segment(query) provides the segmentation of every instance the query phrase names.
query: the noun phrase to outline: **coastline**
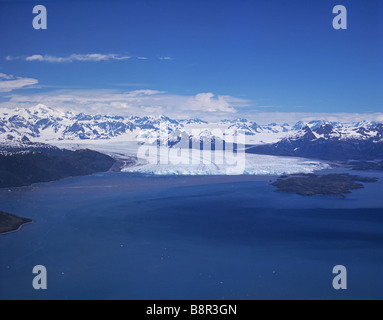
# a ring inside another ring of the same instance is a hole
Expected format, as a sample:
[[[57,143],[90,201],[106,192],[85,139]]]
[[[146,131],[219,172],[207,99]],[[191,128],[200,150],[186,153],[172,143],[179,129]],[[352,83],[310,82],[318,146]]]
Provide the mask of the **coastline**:
[[[32,224],[36,221],[31,220],[33,221],[29,221],[24,223],[20,225],[17,229],[4,232],[0,232],[0,236],[14,233],[21,231],[25,225]]]
[[[20,231],[20,230],[27,224],[35,222],[31,219],[23,217],[15,216],[17,215],[1,211],[0,212],[0,235],[7,234]]]

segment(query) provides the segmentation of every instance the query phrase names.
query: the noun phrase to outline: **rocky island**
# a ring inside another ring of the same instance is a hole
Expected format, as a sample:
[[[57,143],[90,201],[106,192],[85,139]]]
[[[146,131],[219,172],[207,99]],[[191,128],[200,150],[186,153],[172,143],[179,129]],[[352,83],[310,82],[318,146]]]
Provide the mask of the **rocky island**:
[[[324,195],[330,195],[344,198],[345,194],[349,194],[352,190],[363,189],[364,185],[357,182],[368,183],[373,183],[378,181],[378,179],[346,174],[330,174],[326,175],[304,174],[298,175],[282,176],[271,185],[277,188],[276,192],[296,193],[296,194],[305,196]]]
[[[18,217],[14,215],[0,211],[0,234],[4,234],[14,232],[20,230],[25,224],[32,223],[33,221],[29,219]]]

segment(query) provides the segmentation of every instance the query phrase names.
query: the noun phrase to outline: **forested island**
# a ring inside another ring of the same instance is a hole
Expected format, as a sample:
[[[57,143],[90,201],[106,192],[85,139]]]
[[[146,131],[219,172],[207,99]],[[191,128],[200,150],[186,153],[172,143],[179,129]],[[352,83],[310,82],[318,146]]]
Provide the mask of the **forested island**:
[[[363,189],[364,187],[363,183],[373,183],[378,181],[378,179],[346,174],[330,174],[326,175],[306,174],[302,174],[298,175],[282,176],[271,185],[277,188],[276,192],[296,193],[296,194],[305,196],[324,195],[330,195],[340,197],[346,197],[345,194],[350,194],[352,190]]]

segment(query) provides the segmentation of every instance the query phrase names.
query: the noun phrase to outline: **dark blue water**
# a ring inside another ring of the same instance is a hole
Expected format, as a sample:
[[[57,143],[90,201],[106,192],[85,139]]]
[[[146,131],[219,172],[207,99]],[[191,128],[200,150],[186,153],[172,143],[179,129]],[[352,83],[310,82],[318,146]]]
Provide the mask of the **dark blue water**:
[[[238,182],[187,186],[189,178],[175,177],[162,177],[156,178],[133,176],[126,174],[101,174],[96,176],[66,179],[62,181],[25,188],[0,191],[0,209],[34,219],[35,223],[14,234],[0,236],[0,299],[328,299],[383,299],[383,215],[382,178],[377,184],[367,184],[365,189],[355,192],[346,199],[338,199],[324,196],[310,197],[275,193],[268,181]],[[348,271],[348,291],[335,291],[332,286],[332,270],[335,265],[345,265]],[[48,291],[35,291],[32,287],[34,265],[44,265],[48,271]],[[380,173],[368,173],[376,177]]]

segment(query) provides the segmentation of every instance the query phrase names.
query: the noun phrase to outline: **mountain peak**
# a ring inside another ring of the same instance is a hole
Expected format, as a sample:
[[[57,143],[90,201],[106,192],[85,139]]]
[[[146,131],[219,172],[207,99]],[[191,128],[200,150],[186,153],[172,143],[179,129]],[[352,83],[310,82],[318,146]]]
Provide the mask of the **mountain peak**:
[[[306,122],[300,121],[298,122],[294,125],[293,130],[297,131],[301,130],[305,127],[309,125]]]
[[[45,114],[53,111],[53,109],[46,106],[47,105],[42,104],[38,104],[38,105],[28,108],[27,111],[28,111],[32,114],[41,114],[39,113]]]
[[[43,104],[39,104],[37,105],[24,110],[29,114],[33,116],[46,118],[49,117],[61,117],[65,116],[65,113],[56,109],[50,108]]]
[[[327,135],[332,133],[334,128],[331,124],[322,124],[322,125],[315,129],[314,131],[319,134],[322,135]]]

